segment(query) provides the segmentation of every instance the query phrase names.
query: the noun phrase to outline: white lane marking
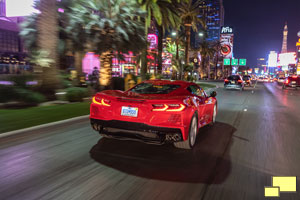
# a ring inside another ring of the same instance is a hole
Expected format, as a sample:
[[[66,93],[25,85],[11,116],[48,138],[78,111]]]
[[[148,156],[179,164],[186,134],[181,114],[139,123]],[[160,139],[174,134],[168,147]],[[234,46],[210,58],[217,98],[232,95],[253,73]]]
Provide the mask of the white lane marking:
[[[65,92],[60,92],[56,93],[56,95],[63,95],[67,93]]]
[[[252,95],[254,93],[253,89],[252,91]]]

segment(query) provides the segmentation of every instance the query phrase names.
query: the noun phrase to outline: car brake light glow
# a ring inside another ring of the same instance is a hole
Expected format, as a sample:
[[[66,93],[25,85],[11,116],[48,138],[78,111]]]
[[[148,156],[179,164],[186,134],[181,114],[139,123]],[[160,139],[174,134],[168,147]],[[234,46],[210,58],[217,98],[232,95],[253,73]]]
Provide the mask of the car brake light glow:
[[[172,107],[177,107],[175,108],[165,110],[167,111],[171,111],[178,112],[182,111],[185,107],[185,105],[181,104],[177,105],[170,106]]]
[[[158,104],[152,106],[156,108],[152,109],[152,111],[166,111],[168,109],[168,105],[164,104],[165,105],[156,105]]]
[[[155,104],[153,105],[154,109],[153,107],[152,111],[164,111],[175,112],[179,112],[185,109],[186,106],[182,104],[165,104],[163,105],[159,104]]]
[[[227,79],[225,79],[224,82],[229,82],[229,80]]]
[[[289,79],[288,78],[285,82],[287,85],[289,83]]]
[[[242,80],[238,80],[238,83],[242,83],[243,81]]]
[[[102,98],[101,100],[97,99],[95,98],[97,97],[93,97],[92,102],[96,104],[104,106],[109,106],[107,107],[112,106],[108,103],[110,103],[110,101]]]

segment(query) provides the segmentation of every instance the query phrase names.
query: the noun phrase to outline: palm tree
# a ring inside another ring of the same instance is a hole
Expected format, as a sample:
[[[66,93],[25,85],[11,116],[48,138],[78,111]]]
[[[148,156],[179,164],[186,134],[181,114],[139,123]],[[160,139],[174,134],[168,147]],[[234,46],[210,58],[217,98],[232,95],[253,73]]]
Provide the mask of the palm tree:
[[[144,18],[144,14],[137,3],[130,0],[116,0],[112,1],[92,0],[87,2],[77,4],[75,9],[71,9],[74,20],[70,25],[75,28],[69,28],[72,30],[81,30],[87,44],[84,48],[87,48],[100,54],[101,67],[100,72],[100,84],[105,87],[109,85],[111,78],[111,71],[112,59],[114,55],[114,52],[125,52],[129,51],[138,52],[142,49],[145,43],[144,26],[140,19]]]
[[[204,77],[204,74],[207,74],[208,78],[209,76],[210,66],[211,62],[210,62],[212,57],[213,57],[215,53],[215,49],[212,47],[210,43],[205,40],[204,41],[200,43],[200,47],[199,49],[201,56],[201,61],[200,72],[201,78]]]
[[[173,28],[177,27],[180,22],[180,19],[177,13],[177,10],[174,3],[178,3],[182,1],[187,1],[185,0],[138,0],[139,3],[144,11],[146,11],[145,30],[146,38],[148,34],[148,29],[150,26],[152,20],[154,20],[158,31],[158,74],[161,74],[162,70],[162,61],[163,41],[163,37],[166,29]],[[143,79],[145,76],[144,74],[147,70],[146,53],[147,49],[145,44],[145,48],[143,51],[142,68],[141,73]]]
[[[215,60],[215,79],[217,79],[218,75],[218,64],[220,57],[220,52],[222,45],[223,44],[219,41],[215,42],[213,45],[214,50],[215,48],[215,58],[214,56]]]
[[[170,1],[163,0],[159,0],[161,1],[157,1],[157,3],[160,8],[162,15],[161,25],[160,26],[157,22],[158,38],[158,74],[162,74],[162,61],[163,43],[163,39],[166,30],[170,31],[172,29],[177,29],[179,26],[180,28],[181,20],[178,14],[176,6],[178,1],[179,0],[174,1],[168,0]]]
[[[172,79],[177,79],[177,74],[179,71],[180,77],[181,80],[181,76],[183,69],[182,71],[182,66],[181,62],[183,55],[182,51],[180,51],[178,50],[182,48],[179,42],[180,41],[173,41],[175,42],[167,43],[166,50],[167,52],[172,54]]]
[[[92,50],[91,46],[85,26],[87,24],[90,22],[88,18],[83,16],[88,12],[90,11],[85,5],[86,3],[82,0],[75,0],[69,7],[69,11],[67,12],[67,16],[66,16],[68,20],[65,21],[65,27],[63,30],[67,35],[67,46],[68,50],[72,52],[74,59],[75,68],[79,75],[83,74],[82,73],[82,60],[86,52]]]
[[[40,14],[38,15],[37,26],[38,33],[37,36],[37,45],[40,50],[48,53],[48,58],[52,61],[49,67],[43,67],[42,80],[42,92],[46,94],[49,99],[55,99],[55,90],[58,86],[57,67],[57,56],[58,34],[58,30],[57,11],[56,0],[40,0],[39,4]]]
[[[194,1],[195,0],[190,0],[187,2],[181,3],[180,7],[178,9],[180,13],[180,17],[185,28],[186,41],[185,48],[185,63],[188,64],[189,62],[189,56],[190,42],[191,32],[191,28],[195,31],[199,30],[198,29],[198,26],[201,25],[205,30],[206,28],[205,20],[202,20],[204,19],[198,17],[199,13],[199,7],[200,3],[204,0],[200,0]]]

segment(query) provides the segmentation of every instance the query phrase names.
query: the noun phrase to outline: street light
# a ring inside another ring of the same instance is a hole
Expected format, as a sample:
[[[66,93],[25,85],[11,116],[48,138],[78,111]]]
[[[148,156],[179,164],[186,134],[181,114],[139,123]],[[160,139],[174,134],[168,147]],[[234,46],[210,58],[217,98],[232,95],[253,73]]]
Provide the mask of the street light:
[[[204,35],[201,31],[198,35],[201,37],[205,36]]]
[[[172,36],[176,36],[178,34],[176,32],[172,32],[171,34]]]

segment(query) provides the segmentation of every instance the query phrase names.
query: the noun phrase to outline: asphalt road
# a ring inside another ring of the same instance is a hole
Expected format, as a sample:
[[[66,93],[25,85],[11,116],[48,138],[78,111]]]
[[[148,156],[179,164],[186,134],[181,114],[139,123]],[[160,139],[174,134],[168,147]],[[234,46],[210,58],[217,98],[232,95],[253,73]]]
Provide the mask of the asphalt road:
[[[197,139],[196,147],[191,151],[179,150],[170,145],[158,146],[134,142],[103,139],[90,127],[88,120],[84,120],[30,132],[0,139],[0,199],[18,199],[23,200],[40,199],[53,199],[57,200],[78,199],[82,200],[95,199],[107,200],[122,199],[160,199],[165,200],[172,199],[223,200],[251,200],[264,199],[264,186],[271,186],[271,176],[300,176],[300,91],[289,90],[283,91],[273,83],[260,84],[253,88],[248,88],[244,91],[217,89],[219,106],[217,121],[214,127],[205,127],[201,129]],[[295,200],[300,200],[300,179],[297,178],[297,193],[281,193],[280,199]]]

